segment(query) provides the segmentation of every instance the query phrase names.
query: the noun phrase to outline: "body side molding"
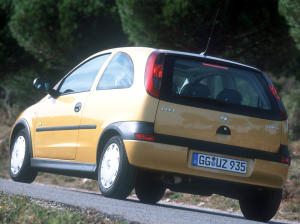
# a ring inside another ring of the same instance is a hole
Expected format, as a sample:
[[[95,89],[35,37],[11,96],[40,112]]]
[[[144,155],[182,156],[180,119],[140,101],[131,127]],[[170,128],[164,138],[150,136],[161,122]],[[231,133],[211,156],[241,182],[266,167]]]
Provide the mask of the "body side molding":
[[[75,125],[73,126],[62,126],[46,127],[36,128],[36,132],[55,131],[72,130],[83,129],[96,129],[97,126],[95,125]]]

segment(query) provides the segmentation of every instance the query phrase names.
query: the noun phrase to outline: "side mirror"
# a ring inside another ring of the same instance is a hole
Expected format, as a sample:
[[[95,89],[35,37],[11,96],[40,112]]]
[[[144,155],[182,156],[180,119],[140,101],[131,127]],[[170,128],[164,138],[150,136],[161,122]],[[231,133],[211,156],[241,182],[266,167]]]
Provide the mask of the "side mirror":
[[[59,92],[57,90],[50,88],[51,86],[50,82],[41,78],[37,77],[39,78],[35,78],[33,82],[33,85],[36,90],[48,93],[49,94],[54,98],[57,98],[59,96]]]
[[[40,91],[47,92],[50,90],[50,82],[47,81],[38,77],[39,78],[35,78],[33,82],[33,85],[35,89]]]

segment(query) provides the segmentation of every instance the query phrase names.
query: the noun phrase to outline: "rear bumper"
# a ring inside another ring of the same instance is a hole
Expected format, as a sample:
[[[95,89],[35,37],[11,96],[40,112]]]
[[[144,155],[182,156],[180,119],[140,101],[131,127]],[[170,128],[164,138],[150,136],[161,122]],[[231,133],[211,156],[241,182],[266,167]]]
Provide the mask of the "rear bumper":
[[[204,177],[219,180],[229,181],[232,182],[274,188],[282,188],[287,177],[289,166],[278,162],[276,162],[258,159],[247,159],[234,156],[230,156],[222,154],[210,153],[214,155],[219,155],[230,158],[241,159],[248,161],[248,168],[246,174],[238,174],[220,170],[217,170],[199,167],[193,167],[191,164],[191,155],[193,151],[186,147],[167,144],[134,140],[124,140],[124,143],[128,158],[130,164],[139,167],[164,172],[176,173],[185,175],[189,175],[199,177]]]

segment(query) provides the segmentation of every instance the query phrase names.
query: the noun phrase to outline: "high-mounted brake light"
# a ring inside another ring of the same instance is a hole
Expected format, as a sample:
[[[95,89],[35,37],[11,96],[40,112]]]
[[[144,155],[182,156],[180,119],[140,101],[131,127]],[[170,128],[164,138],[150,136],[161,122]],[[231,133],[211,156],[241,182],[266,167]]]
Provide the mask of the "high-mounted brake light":
[[[202,63],[202,65],[211,67],[223,69],[227,70],[228,68],[229,67],[225,67],[211,64],[206,63]]]
[[[158,52],[154,52],[149,56],[146,67],[145,82],[145,86],[148,93],[152,96],[156,98],[159,98],[160,94],[160,90],[162,81],[163,73],[163,57],[162,53]]]

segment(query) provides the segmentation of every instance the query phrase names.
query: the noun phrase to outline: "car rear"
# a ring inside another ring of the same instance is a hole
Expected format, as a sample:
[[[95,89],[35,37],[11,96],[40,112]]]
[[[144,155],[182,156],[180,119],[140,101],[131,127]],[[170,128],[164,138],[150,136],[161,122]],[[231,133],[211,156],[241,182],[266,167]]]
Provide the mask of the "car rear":
[[[252,67],[230,61],[201,55],[161,50],[154,50],[148,58],[145,70],[145,80],[146,100],[150,96],[157,101],[157,110],[153,123],[147,123],[147,128],[141,129],[143,133],[135,139],[124,141],[129,161],[133,165],[140,169],[135,188],[139,199],[148,203],[154,203],[162,197],[163,188],[168,188],[174,191],[204,195],[219,194],[239,200],[241,210],[246,218],[259,221],[269,221],[276,213],[282,197],[282,189],[287,177],[290,160],[288,148],[288,125],[286,111],[274,86],[267,76],[257,69]]]
[[[220,59],[191,54],[167,51],[155,51],[149,56],[145,71],[145,88],[148,94],[159,100],[158,106],[153,127],[153,138],[150,134],[149,141],[140,143],[139,151],[134,153],[134,158],[129,158],[133,164],[142,167],[163,171],[230,181],[278,188],[282,188],[286,178],[290,159],[287,144],[287,118],[285,110],[279,96],[270,80],[259,70],[248,66]]]

